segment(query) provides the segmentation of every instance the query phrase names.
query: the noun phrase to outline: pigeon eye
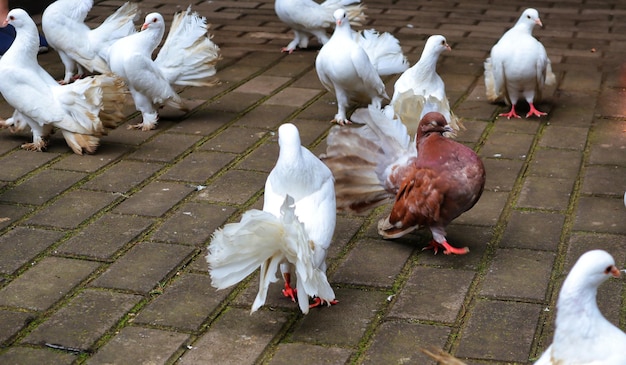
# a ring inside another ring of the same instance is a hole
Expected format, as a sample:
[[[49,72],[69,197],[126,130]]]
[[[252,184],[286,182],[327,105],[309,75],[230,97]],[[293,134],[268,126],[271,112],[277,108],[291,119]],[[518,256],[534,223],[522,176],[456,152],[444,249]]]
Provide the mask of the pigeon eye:
[[[441,45],[445,45],[445,41],[442,40],[441,43]]]
[[[528,17],[526,18],[531,19],[531,16],[529,15],[526,16]]]
[[[612,266],[608,266],[604,271],[605,274],[609,274],[612,270]]]
[[[157,20],[155,17],[152,22],[155,23],[157,22]]]
[[[15,17],[13,16],[9,16],[9,20],[15,20]]]

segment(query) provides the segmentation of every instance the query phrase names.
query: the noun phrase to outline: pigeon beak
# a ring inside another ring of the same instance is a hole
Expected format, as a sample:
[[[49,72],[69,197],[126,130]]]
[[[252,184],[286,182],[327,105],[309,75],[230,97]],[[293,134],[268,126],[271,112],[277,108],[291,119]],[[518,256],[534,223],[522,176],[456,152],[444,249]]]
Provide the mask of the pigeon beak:
[[[444,128],[444,134],[445,132],[454,133],[454,129],[449,125],[446,125]]]
[[[541,20],[538,18],[535,20],[535,24],[540,25],[538,26],[543,27]]]
[[[614,266],[613,265],[610,271],[611,276],[616,277],[614,278],[618,278],[622,275],[621,274],[620,270],[616,269],[618,268]]]
[[[148,23],[144,23],[141,28],[142,31],[148,28],[149,24]]]
[[[336,25],[339,26],[341,25],[342,21],[341,19],[337,19],[336,21]]]
[[[450,46],[446,43],[445,47],[447,51],[451,51],[452,50]]]

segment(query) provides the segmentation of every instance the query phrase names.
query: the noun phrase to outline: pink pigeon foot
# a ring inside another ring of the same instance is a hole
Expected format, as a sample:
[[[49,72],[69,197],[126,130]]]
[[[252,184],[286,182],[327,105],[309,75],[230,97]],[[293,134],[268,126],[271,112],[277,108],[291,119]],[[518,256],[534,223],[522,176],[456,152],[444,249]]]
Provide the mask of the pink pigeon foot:
[[[530,103],[530,109],[526,116],[526,118],[530,117],[531,116],[535,116],[539,117],[547,115],[547,113],[539,111],[534,107],[533,103]]]
[[[284,290],[283,288],[282,293],[286,298],[291,298],[292,302],[296,302],[297,290],[291,287],[290,284],[290,273],[286,273],[282,276],[284,277],[285,285]]]
[[[281,50],[281,52],[288,52],[286,53],[291,54],[293,53],[295,49],[291,49],[287,47],[283,47]]]
[[[498,115],[501,117],[507,117],[507,119],[514,118],[520,118],[520,117],[515,111],[515,106],[513,105],[508,113],[502,113]]]
[[[333,300],[329,302],[321,299],[322,298],[315,297],[317,298],[313,298],[313,303],[310,304],[309,308],[313,308],[322,306],[324,304],[335,305],[339,303],[339,301],[337,300]]]
[[[422,250],[433,249],[435,254],[437,254],[440,247],[444,249],[443,253],[447,255],[454,254],[459,255],[463,255],[469,253],[469,247],[457,248],[452,246],[446,241],[439,243],[433,240]]]

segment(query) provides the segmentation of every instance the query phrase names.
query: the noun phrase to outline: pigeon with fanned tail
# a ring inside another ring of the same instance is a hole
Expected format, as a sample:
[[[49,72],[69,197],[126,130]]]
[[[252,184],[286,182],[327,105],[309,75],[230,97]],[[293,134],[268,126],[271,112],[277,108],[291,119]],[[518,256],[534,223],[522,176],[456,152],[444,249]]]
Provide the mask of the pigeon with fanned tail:
[[[137,15],[138,7],[136,3],[127,2],[114,13],[105,19],[103,23],[95,29],[91,29],[83,22],[93,5],[93,0],[57,0],[48,6],[43,13],[41,22],[43,32],[49,45],[57,51],[65,68],[63,83],[69,83],[72,79],[83,76],[86,71],[104,73],[111,72],[106,61],[107,57],[108,47],[116,40],[131,34],[135,32],[133,21]]]
[[[379,222],[379,234],[388,239],[400,237],[420,227],[428,227],[433,236],[430,246],[436,252],[442,247],[445,254],[463,254],[469,252],[467,248],[457,248],[449,245],[445,237],[445,228],[452,220],[473,207],[480,197],[484,188],[485,174],[483,163],[474,151],[462,144],[442,135],[452,130],[442,114],[432,111],[423,117],[419,125],[416,140],[411,142],[404,125],[398,119],[391,119],[382,111],[371,106],[367,109],[358,109],[353,115],[354,120],[367,125],[359,128],[332,128],[327,140],[328,144],[326,154],[321,157],[336,177],[337,209],[358,212],[365,211],[389,201],[394,202],[390,215]]]
[[[428,38],[421,55],[420,59],[400,76],[394,85],[394,93],[390,102],[396,114],[407,127],[409,135],[414,137],[420,120],[427,113],[433,111],[439,112],[444,115],[452,128],[457,132],[460,128],[459,120],[452,112],[446,95],[444,82],[436,71],[437,60],[442,53],[451,49],[443,35],[434,35]]]
[[[282,52],[292,53],[297,47],[302,48],[307,48],[310,36],[315,36],[322,45],[326,43],[329,39],[326,30],[332,27],[334,23],[333,12],[340,8],[345,9],[351,25],[360,26],[366,20],[366,16],[363,12],[364,6],[360,4],[360,0],[327,0],[320,4],[312,0],[275,0],[275,11],[280,20],[289,26],[294,33],[294,38],[287,46],[282,48]]]
[[[338,109],[337,113],[332,121],[342,125],[350,122],[346,114],[348,108],[352,103],[371,104],[380,109],[383,100],[388,98],[381,76],[402,72],[408,68],[408,62],[402,53],[398,40],[389,33],[380,34],[373,30],[356,33],[351,30],[346,12],[342,9],[338,9],[334,13],[336,28],[331,38],[321,49],[316,59],[316,71],[323,86],[328,90],[335,93]]]
[[[556,316],[553,342],[534,365],[566,365],[570,364],[591,365],[626,365],[626,334],[606,319],[599,310],[596,300],[597,290],[600,285],[612,276],[620,278],[620,272],[615,265],[613,257],[604,250],[592,250],[581,255],[567,276],[559,293]]]
[[[106,128],[114,126],[123,119],[124,115],[121,111],[126,94],[124,83],[118,78],[112,75],[100,75],[79,80],[73,84],[61,85],[38,64],[37,57],[39,46],[39,34],[35,23],[23,9],[12,9],[4,23],[14,25],[16,32],[16,37],[10,48],[0,59],[0,72],[3,76],[3,81],[0,85],[0,91],[6,100],[15,110],[12,117],[0,123],[2,127],[7,127],[14,131],[29,127],[33,135],[33,142],[22,145],[25,150],[43,151],[47,144],[47,138],[55,127],[60,130],[67,143],[76,154],[93,153],[99,144],[99,137],[106,134]]]
[[[484,62],[484,77],[487,99],[492,102],[503,100],[512,107],[508,113],[503,113],[498,116],[520,118],[515,110],[518,100],[522,98],[526,100],[529,105],[530,109],[525,117],[535,116],[539,117],[548,114],[535,109],[534,102],[541,98],[541,93],[544,86],[555,84],[556,80],[552,70],[551,64],[544,47],[531,33],[535,25],[543,26],[537,10],[528,7],[522,14],[514,26],[504,34],[491,50],[490,57]]]
[[[158,117],[157,108],[164,104],[180,110],[188,110],[173,86],[211,86],[217,81],[212,78],[216,72],[215,65],[221,57],[219,47],[213,43],[207,33],[208,26],[205,18],[192,11],[190,7],[175,14],[169,33],[155,60],[150,57],[164,36],[165,25],[163,17],[157,13],[147,14],[141,31],[116,41],[109,49],[109,64],[113,72],[125,80],[132,96],[136,107],[142,113],[142,122],[128,127],[146,131],[156,128]]]
[[[265,303],[269,284],[277,281],[276,272],[280,268],[285,286],[283,292],[285,296],[297,301],[302,312],[307,314],[310,307],[336,303],[334,293],[326,277],[326,256],[334,231],[336,220],[336,208],[333,177],[329,169],[307,149],[301,146],[298,129],[290,123],[281,125],[278,132],[280,151],[277,162],[266,180],[263,211],[251,210],[245,213],[239,223],[228,224],[221,230],[215,232],[210,244],[207,259],[213,286],[220,289],[236,284],[260,267],[259,291],[252,307],[252,313]],[[296,275],[296,289],[291,286],[292,274]],[[314,297],[314,303],[309,305],[309,297]]]

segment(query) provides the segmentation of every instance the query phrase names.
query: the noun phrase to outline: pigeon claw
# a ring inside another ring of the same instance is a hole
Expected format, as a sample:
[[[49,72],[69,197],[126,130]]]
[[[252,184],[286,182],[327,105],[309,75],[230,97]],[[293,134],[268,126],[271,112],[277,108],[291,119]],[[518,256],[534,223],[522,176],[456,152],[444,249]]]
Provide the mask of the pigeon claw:
[[[339,302],[338,300],[334,300],[328,301],[322,299],[318,297],[314,297],[316,298],[313,298],[313,302],[309,305],[309,308],[313,308],[322,306],[322,305],[326,304],[329,306],[338,304]]]
[[[285,287],[282,291],[282,293],[285,297],[290,298],[291,298],[292,302],[296,302],[297,290],[297,289],[292,288],[286,281],[285,286]]]
[[[350,120],[346,119],[340,119],[336,118],[332,120],[331,119],[330,123],[335,123],[341,126],[343,126],[348,125],[353,123]]]
[[[514,118],[522,118],[515,112],[515,108],[514,105],[508,113],[502,113],[498,115],[501,117],[506,117],[507,119]]]
[[[151,124],[138,123],[138,124],[129,125],[127,128],[128,130],[132,129],[145,131],[149,131],[155,129],[155,125]]]
[[[437,254],[440,248],[444,248],[443,253],[446,255],[454,254],[457,255],[463,255],[469,253],[469,248],[467,247],[459,248],[451,246],[446,240],[441,243],[439,243],[433,240],[428,245],[421,250],[433,249],[435,255]]]
[[[536,116],[539,117],[547,115],[547,113],[539,111],[535,107],[531,102],[530,105],[530,109],[528,113],[526,114],[526,118],[528,118],[532,116]]]
[[[292,54],[293,53],[295,49],[293,48],[283,47],[282,49],[281,47],[281,52],[285,53],[286,51],[288,54]]]

